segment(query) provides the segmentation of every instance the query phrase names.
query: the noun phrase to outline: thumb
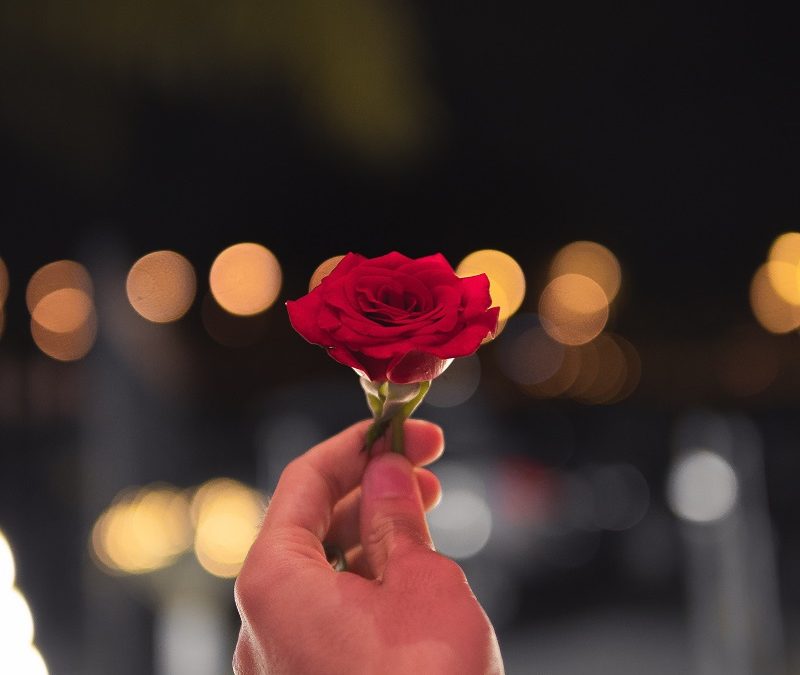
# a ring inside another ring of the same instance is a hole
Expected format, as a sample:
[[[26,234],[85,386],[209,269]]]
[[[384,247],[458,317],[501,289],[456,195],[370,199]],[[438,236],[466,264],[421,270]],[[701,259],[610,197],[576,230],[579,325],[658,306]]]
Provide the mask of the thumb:
[[[422,548],[429,550],[433,548],[425,517],[418,486],[411,463],[403,456],[392,452],[378,456],[371,460],[367,467],[363,478],[360,523],[361,542],[371,570],[375,578],[382,578],[387,565],[394,558],[412,550]]]

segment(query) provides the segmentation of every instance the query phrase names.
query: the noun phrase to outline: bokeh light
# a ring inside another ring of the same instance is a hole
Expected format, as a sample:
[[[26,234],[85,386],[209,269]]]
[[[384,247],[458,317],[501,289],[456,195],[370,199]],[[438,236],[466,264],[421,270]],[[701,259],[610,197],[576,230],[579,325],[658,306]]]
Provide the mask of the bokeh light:
[[[506,253],[496,250],[486,249],[473,252],[464,258],[455,269],[459,277],[467,277],[484,273],[489,277],[492,306],[500,306],[499,320],[503,322],[519,310],[525,296],[526,284],[524,272],[516,260]]]
[[[94,344],[97,327],[97,321],[93,298],[93,285],[87,269],[76,261],[60,260],[46,265],[37,270],[31,278],[26,289],[26,303],[31,314],[31,334],[35,343],[42,352],[54,359],[62,361],[75,361],[86,355]]]
[[[49,330],[41,325],[32,317],[31,322],[31,335],[38,348],[46,355],[56,360],[68,362],[81,359],[90,351],[96,339],[97,325],[96,314],[93,307],[82,324],[75,330],[67,332],[58,332]]]
[[[282,282],[282,274],[280,265],[274,254],[264,246],[254,243],[240,243],[223,250],[217,257],[212,265],[209,278],[211,291],[218,304],[224,309],[232,314],[246,316],[257,314],[264,311],[274,303],[279,294]]]
[[[624,352],[614,336],[607,334],[602,334],[590,344],[583,347],[584,350],[592,348],[596,351],[596,362],[597,367],[592,380],[579,392],[575,396],[587,403],[606,403],[614,400],[625,384],[627,377],[627,360]]]
[[[9,651],[4,651],[0,657],[0,672],[16,675],[48,675],[48,670],[45,662],[41,654],[37,648],[29,643],[18,647]]]
[[[777,237],[771,246],[768,256],[769,265],[767,269],[767,275],[776,293],[785,301],[794,305],[800,305],[800,233],[794,232],[787,232]]]
[[[198,560],[203,568],[214,576],[231,578],[237,575],[256,536],[262,520],[265,506],[263,497],[259,492],[235,480],[220,478],[208,482],[198,489],[192,501],[191,511],[195,529],[194,549]]]
[[[750,287],[750,302],[753,313],[760,325],[768,331],[777,334],[788,333],[800,327],[800,308],[784,299],[776,290],[771,279],[780,277],[785,274],[786,263],[778,262],[767,262],[757,269],[752,279]]]
[[[91,298],[85,291],[75,288],[61,288],[45,295],[36,305],[32,312],[32,320],[48,331],[56,333],[71,333],[79,329],[88,322],[93,311],[93,302]]]
[[[63,289],[76,289],[84,292],[89,298],[93,298],[93,286],[90,275],[84,266],[74,261],[68,260],[60,260],[45,265],[35,272],[28,283],[26,290],[26,303],[29,311],[32,315],[36,307],[43,298],[53,292]]]
[[[581,372],[581,349],[577,347],[565,347],[560,365],[554,374],[549,378],[537,384],[525,386],[524,391],[529,394],[541,398],[554,398],[566,394],[575,383]]]
[[[158,485],[144,488],[133,494],[123,493],[98,519],[93,529],[91,540],[92,550],[97,560],[109,571],[130,574],[141,574],[167,566],[191,545],[191,526],[189,516],[189,502],[186,494],[171,486]]]
[[[710,523],[723,519],[734,507],[738,497],[738,482],[735,471],[729,462],[719,454],[706,449],[697,449],[682,455],[674,465],[668,477],[667,488],[668,501],[674,513],[683,519],[697,523]]]
[[[15,566],[13,554],[9,543],[4,534],[0,530],[0,594],[13,586],[15,577]]]
[[[343,255],[338,255],[329,258],[322,262],[315,270],[312,274],[309,283],[309,292],[319,285],[324,278],[329,275],[338,264],[345,256]]]
[[[620,287],[622,278],[620,264],[615,255],[606,247],[598,243],[589,241],[576,241],[565,246],[555,255],[550,267],[550,275],[551,279],[567,274],[578,274],[589,278],[596,282],[604,291],[609,303],[613,301],[617,295]]]
[[[560,368],[564,358],[565,347],[560,343],[552,339],[548,333],[544,331],[537,316],[532,313],[514,317],[513,326],[505,334],[496,351],[499,366],[506,376],[521,385],[526,386],[538,384],[550,379]]]
[[[20,651],[22,647],[32,644],[34,633],[34,624],[32,615],[27,602],[17,587],[0,590],[0,665],[4,654],[8,651]]]
[[[588,343],[600,334],[608,321],[609,313],[608,297],[598,283],[583,275],[570,273],[555,278],[549,282],[541,294],[539,304],[539,312],[544,329],[556,340],[564,344],[573,346]]]
[[[181,254],[168,250],[161,250],[147,254],[135,262],[129,272],[126,283],[127,298],[135,311],[147,320],[158,323],[172,322],[184,316],[194,301],[196,290],[196,275],[190,262]]]
[[[776,337],[767,334],[754,325],[748,325],[729,331],[716,351],[716,370],[719,381],[729,394],[742,397],[756,395],[766,390],[778,377],[781,371],[781,360],[780,351],[775,348]]]
[[[0,309],[3,306],[8,296],[9,290],[9,276],[7,266],[1,257],[0,259]]]
[[[481,377],[481,365],[477,353],[467,357],[454,359],[450,366],[443,373],[433,381],[430,389],[423,402],[438,407],[454,407],[467,401],[475,392],[479,385]]]
[[[480,552],[488,543],[492,530],[492,515],[486,497],[486,489],[481,475],[475,470],[467,466],[450,462],[440,464],[437,471],[444,492],[440,504],[430,513],[428,518],[432,537],[437,549],[444,554],[457,559],[469,558]]]

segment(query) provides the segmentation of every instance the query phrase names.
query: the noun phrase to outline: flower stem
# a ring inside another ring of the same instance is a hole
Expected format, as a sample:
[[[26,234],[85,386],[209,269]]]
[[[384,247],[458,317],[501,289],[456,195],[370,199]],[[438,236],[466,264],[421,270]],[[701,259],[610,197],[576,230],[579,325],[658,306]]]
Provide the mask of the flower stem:
[[[400,454],[404,454],[404,423],[406,418],[401,415],[395,415],[391,421],[391,448],[393,452]]]

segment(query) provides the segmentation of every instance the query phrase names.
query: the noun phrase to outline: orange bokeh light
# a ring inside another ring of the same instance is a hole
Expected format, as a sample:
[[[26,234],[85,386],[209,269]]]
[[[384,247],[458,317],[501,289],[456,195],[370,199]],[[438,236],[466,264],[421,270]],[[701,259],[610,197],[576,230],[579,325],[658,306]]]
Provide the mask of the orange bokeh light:
[[[282,282],[282,274],[279,262],[272,252],[263,246],[253,243],[240,243],[223,250],[217,257],[211,267],[209,280],[212,294],[219,305],[232,314],[243,316],[250,316],[264,311],[274,303],[278,296]]]
[[[750,291],[750,301],[753,314],[757,320],[767,331],[778,334],[790,332],[800,327],[800,308],[787,300],[778,293],[771,279],[777,278],[786,271],[781,267],[787,263],[775,261],[766,263],[757,269],[751,282]]]
[[[608,299],[600,284],[583,275],[570,273],[562,275],[550,281],[541,294],[539,304],[539,311],[543,326],[550,336],[564,344],[574,346],[588,343],[600,334],[608,321],[609,313]]]
[[[567,274],[578,274],[589,278],[596,282],[604,291],[609,303],[613,301],[619,290],[621,283],[621,268],[617,258],[608,248],[595,242],[587,241],[576,241],[565,246],[555,255],[550,268],[550,275],[551,279]]]
[[[147,320],[157,323],[165,323],[174,321],[185,315],[194,300],[196,291],[196,276],[191,263],[183,256],[173,251],[163,250],[150,253],[136,261],[129,272],[126,283],[127,297],[135,311]]]
[[[76,289],[84,292],[89,298],[93,298],[93,285],[89,274],[85,267],[79,263],[69,260],[60,260],[48,264],[37,270],[31,278],[26,289],[26,303],[29,311],[32,315],[38,303],[46,296],[55,291],[67,288]]]

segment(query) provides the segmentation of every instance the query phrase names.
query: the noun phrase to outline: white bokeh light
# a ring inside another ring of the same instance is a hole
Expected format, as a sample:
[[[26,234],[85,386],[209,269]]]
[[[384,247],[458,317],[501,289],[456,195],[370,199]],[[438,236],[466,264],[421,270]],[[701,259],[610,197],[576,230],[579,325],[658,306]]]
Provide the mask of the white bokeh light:
[[[0,655],[19,651],[21,647],[32,643],[34,631],[33,617],[27,602],[18,589],[13,588],[0,591]],[[17,672],[12,670],[3,672]]]
[[[492,529],[492,516],[486,497],[485,485],[479,473],[468,467],[451,463],[440,467],[438,474],[441,482],[443,495],[441,502],[429,515],[429,524],[432,537],[437,549],[444,554],[456,559],[464,559],[474,556],[484,548],[489,540]]]
[[[685,520],[697,523],[710,523],[721,520],[729,514],[735,505],[738,497],[738,482],[735,471],[729,462],[719,454],[705,449],[695,449],[682,456],[674,465],[668,478],[667,495],[670,506],[676,515]]]
[[[0,655],[0,672],[18,675],[48,675],[48,669],[44,660],[41,654],[35,646],[29,644],[25,645],[18,645]]]
[[[9,543],[0,530],[0,593],[13,586],[15,577],[15,565],[13,555]]]

